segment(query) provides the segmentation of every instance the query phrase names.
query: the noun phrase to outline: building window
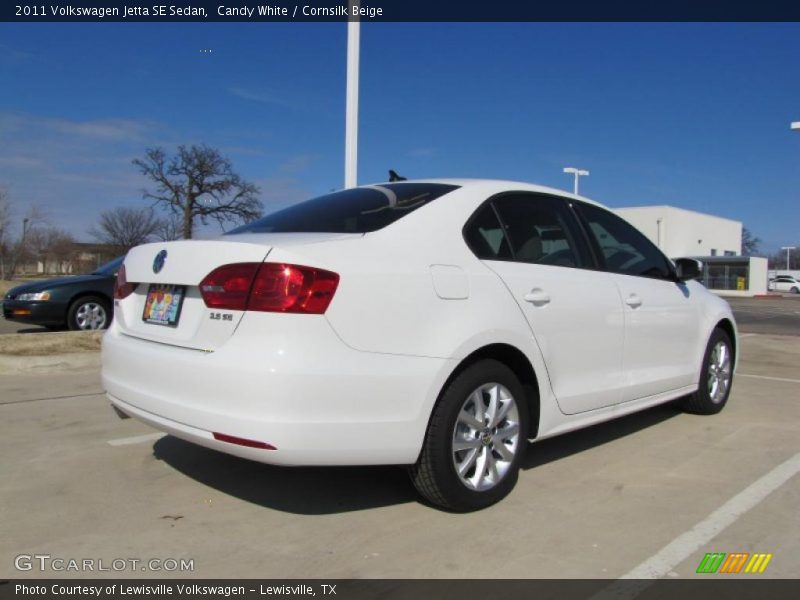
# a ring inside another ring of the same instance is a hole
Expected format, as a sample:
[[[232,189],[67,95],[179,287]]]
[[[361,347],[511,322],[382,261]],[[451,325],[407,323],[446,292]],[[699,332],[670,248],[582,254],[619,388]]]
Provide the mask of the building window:
[[[736,255],[735,251],[725,250],[724,252],[724,256],[736,256]]]
[[[710,252],[710,256],[717,256],[717,250],[715,249],[711,249]]]

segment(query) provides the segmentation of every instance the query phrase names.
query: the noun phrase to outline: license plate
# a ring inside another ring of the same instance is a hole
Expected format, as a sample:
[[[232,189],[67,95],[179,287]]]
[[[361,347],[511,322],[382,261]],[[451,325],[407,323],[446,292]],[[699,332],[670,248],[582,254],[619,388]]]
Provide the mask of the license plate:
[[[166,284],[151,284],[148,290],[142,320],[148,323],[172,327],[176,327],[179,321],[181,309],[185,293],[185,286],[172,285]]]

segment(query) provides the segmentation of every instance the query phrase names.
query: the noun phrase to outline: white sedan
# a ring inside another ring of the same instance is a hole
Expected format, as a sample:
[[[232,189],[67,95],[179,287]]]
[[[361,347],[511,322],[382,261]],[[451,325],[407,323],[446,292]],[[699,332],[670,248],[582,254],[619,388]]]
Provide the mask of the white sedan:
[[[788,292],[796,294],[800,294],[800,284],[795,277],[788,275],[779,275],[769,281],[769,288],[771,291]]]
[[[737,353],[736,325],[729,305],[695,281],[702,265],[688,258],[671,262],[633,226],[595,202],[541,186],[488,180],[430,180],[376,184],[328,194],[274,213],[213,240],[145,244],[130,251],[117,278],[114,321],[103,341],[103,380],[110,399],[119,410],[187,441],[249,459],[278,465],[408,465],[413,484],[430,503],[456,511],[476,510],[498,501],[512,490],[529,440],[537,441],[677,399],[694,414],[719,413],[729,397]]]

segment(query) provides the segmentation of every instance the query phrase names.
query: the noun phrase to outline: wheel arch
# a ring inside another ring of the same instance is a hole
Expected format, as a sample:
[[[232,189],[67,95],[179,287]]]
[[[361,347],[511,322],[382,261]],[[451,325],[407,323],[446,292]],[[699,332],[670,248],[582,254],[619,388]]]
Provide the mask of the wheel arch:
[[[503,343],[492,343],[483,346],[473,351],[459,362],[442,385],[434,406],[440,401],[442,395],[454,378],[474,363],[486,359],[493,359],[507,366],[519,380],[524,390],[529,416],[529,438],[536,438],[538,434],[541,410],[540,381],[528,357],[519,349],[511,344]]]
[[[736,330],[731,320],[727,318],[723,318],[715,325],[714,329],[722,329],[729,337],[731,341],[734,358],[734,364],[736,364],[738,356],[738,351]]]

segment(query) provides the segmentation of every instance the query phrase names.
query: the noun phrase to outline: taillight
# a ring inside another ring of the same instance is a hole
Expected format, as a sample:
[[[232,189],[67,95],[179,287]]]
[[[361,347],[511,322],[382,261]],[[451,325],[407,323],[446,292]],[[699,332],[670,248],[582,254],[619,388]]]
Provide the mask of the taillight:
[[[254,277],[261,263],[239,263],[221,266],[209,273],[200,283],[200,291],[206,305],[211,308],[238,310],[245,310],[247,306],[247,300]]]
[[[339,278],[338,274],[322,269],[298,265],[278,263],[239,263],[219,267],[206,276],[200,284],[200,291],[207,307],[220,309],[315,314],[323,314],[328,307],[338,286]]]
[[[125,298],[134,292],[138,284],[127,282],[125,266],[124,263],[118,271],[114,287],[113,295],[115,299],[120,300]]]
[[[325,312],[333,297],[339,282],[339,275],[329,271],[303,266],[288,264],[264,263],[260,268],[253,284],[247,309],[258,311],[321,314]]]

